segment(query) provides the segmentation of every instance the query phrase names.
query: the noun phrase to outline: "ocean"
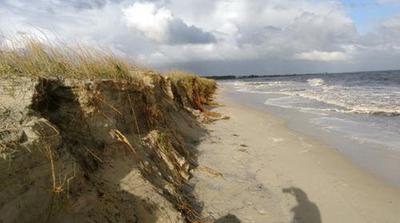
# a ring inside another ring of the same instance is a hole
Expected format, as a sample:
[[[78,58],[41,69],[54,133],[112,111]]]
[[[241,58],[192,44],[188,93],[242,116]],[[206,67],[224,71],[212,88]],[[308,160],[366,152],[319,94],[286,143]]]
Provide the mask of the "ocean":
[[[379,71],[377,72],[363,72],[332,74],[310,74],[243,79],[221,82],[225,86],[232,90],[232,94],[243,103],[264,109],[286,120],[288,127],[308,135],[315,137],[332,146],[349,157],[359,165],[384,178],[400,186],[400,71]]]

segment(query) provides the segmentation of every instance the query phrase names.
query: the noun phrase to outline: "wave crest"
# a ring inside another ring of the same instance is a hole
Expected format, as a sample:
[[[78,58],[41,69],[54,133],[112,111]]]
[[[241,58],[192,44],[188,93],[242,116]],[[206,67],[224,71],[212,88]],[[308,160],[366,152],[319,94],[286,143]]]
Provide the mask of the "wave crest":
[[[325,84],[324,80],[319,78],[311,78],[313,79],[308,79],[307,82],[308,82],[310,86],[315,86],[313,87],[320,86],[321,86]]]

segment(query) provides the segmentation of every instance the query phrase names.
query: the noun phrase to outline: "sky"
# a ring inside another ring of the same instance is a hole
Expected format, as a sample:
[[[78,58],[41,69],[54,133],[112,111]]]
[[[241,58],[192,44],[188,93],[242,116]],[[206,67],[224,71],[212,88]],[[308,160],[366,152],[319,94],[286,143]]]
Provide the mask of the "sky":
[[[116,54],[130,58],[138,64],[162,70],[182,69],[206,75],[275,74],[358,71],[400,69],[400,0],[169,0],[34,0],[0,0],[0,44],[9,44],[10,39],[22,36],[45,36],[47,40],[54,41],[61,40],[67,44],[73,45],[78,43],[112,50]]]

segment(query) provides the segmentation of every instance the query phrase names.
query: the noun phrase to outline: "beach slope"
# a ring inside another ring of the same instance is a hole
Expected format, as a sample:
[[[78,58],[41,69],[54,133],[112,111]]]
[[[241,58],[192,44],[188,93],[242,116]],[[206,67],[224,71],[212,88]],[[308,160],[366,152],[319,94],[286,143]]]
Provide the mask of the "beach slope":
[[[211,136],[203,141],[200,145],[199,167],[194,171],[192,182],[196,184],[195,193],[198,198],[204,202],[203,214],[220,222],[296,222],[317,223],[340,222],[363,223],[370,222],[391,223],[400,222],[400,190],[358,167],[337,151],[315,140],[288,129],[284,122],[268,113],[244,106],[236,102],[222,89],[219,94],[217,100],[224,105],[215,110],[226,115],[231,119],[218,121],[208,126]]]

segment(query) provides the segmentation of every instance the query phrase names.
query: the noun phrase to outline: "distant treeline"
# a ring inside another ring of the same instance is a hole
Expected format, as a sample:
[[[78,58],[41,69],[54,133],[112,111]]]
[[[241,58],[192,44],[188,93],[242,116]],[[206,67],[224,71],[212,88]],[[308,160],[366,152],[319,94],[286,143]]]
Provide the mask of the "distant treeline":
[[[217,80],[224,80],[241,79],[260,78],[269,77],[278,77],[283,76],[288,77],[292,76],[296,76],[299,74],[290,74],[286,75],[242,75],[238,76],[232,75],[214,76],[203,76],[206,78]]]
[[[226,80],[235,79],[238,77],[234,75],[225,75],[223,76],[203,76],[206,78],[217,80]]]
[[[319,75],[338,74],[345,74],[372,73],[380,72],[389,73],[400,73],[400,70],[383,70],[381,71],[360,71],[352,72],[332,73],[315,73],[293,74],[289,74],[269,75],[227,75],[217,76],[213,75],[209,76],[203,76],[206,78],[217,80],[224,80],[243,79],[260,78],[287,77],[301,76],[312,75]]]

